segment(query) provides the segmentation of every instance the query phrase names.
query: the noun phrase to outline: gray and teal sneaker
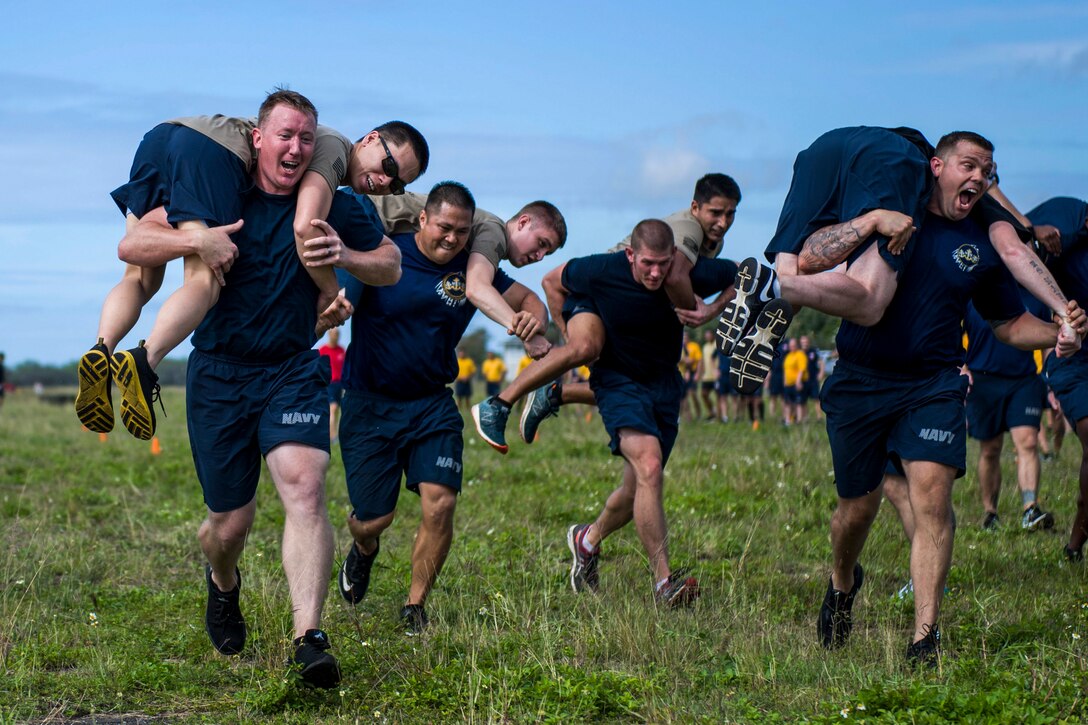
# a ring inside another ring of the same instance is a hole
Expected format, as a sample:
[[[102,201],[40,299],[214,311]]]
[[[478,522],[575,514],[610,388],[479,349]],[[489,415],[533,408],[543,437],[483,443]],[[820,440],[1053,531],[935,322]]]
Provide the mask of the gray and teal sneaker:
[[[526,401],[520,420],[519,428],[520,436],[526,444],[531,444],[535,439],[539,425],[546,418],[550,416],[557,416],[561,403],[561,384],[557,382],[537,389],[530,393]]]
[[[505,440],[505,430],[510,411],[510,407],[500,402],[495,395],[473,406],[471,410],[478,434],[490,445],[496,450],[503,454],[507,453],[509,448]]]

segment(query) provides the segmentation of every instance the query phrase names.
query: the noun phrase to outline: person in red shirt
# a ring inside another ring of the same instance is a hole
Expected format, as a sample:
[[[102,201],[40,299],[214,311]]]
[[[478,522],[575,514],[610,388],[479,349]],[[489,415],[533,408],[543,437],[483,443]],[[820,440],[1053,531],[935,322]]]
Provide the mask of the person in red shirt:
[[[336,327],[328,331],[326,344],[319,348],[320,355],[328,357],[331,369],[331,381],[328,387],[328,397],[330,412],[329,420],[330,430],[330,440],[334,445],[338,439],[338,429],[340,402],[343,392],[341,378],[345,355],[345,349],[339,345],[339,331]]]

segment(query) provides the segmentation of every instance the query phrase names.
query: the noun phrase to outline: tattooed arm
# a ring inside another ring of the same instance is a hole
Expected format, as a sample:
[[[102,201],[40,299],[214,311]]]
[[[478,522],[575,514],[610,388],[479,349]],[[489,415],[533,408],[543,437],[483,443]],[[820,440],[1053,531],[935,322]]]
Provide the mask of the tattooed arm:
[[[991,242],[1005,265],[1020,284],[1039,300],[1045,304],[1066,323],[1072,323],[1078,334],[1084,335],[1083,313],[1076,315],[1077,303],[1068,300],[1054,279],[1050,272],[1028,245],[1022,243],[1011,225],[1006,222],[997,222],[990,226],[989,233]]]
[[[915,230],[912,219],[908,216],[894,211],[878,209],[866,213],[850,221],[822,228],[807,238],[798,259],[800,274],[812,274],[828,270],[843,262],[865,241],[875,232],[889,238],[889,250],[896,254],[903,248]]]

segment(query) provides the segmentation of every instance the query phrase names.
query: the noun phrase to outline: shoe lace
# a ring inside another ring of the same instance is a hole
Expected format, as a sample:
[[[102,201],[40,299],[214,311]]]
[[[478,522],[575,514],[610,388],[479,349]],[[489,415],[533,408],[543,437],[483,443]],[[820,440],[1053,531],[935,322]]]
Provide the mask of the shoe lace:
[[[923,635],[923,639],[918,641],[916,645],[921,646],[925,643],[932,643],[933,647],[939,645],[940,639],[940,631],[937,624],[923,624],[921,628]]]
[[[152,387],[151,392],[151,398],[150,405],[154,406],[154,403],[158,402],[162,411],[164,417],[168,417],[166,413],[164,404],[161,398],[161,387],[159,383],[155,382]]]

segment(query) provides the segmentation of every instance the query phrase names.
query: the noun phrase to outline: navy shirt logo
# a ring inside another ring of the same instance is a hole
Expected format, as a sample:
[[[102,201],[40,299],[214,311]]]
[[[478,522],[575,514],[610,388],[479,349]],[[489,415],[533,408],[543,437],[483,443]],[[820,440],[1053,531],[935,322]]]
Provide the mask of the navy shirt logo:
[[[462,271],[448,273],[436,286],[435,290],[439,297],[444,301],[446,305],[453,307],[460,307],[465,303],[466,297],[466,278]]]
[[[976,244],[964,244],[953,251],[953,259],[958,267],[965,272],[970,272],[980,263],[980,253]]]

